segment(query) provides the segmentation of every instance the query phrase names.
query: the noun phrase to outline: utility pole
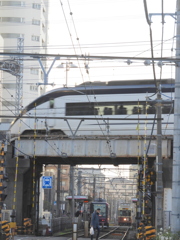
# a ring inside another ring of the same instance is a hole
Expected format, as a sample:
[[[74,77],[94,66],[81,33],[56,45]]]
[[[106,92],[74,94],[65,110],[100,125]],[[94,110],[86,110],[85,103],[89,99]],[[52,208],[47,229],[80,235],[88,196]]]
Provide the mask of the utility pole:
[[[180,209],[179,205],[180,201],[180,153],[180,63],[178,62],[176,66],[175,85],[174,109],[174,123],[173,154],[172,175],[172,205],[171,224],[171,228],[173,232],[177,232],[180,231]],[[180,57],[180,0],[177,0],[176,12],[177,16],[177,20],[176,51],[176,57]]]
[[[156,220],[155,225],[156,223],[156,228],[159,229],[163,227],[163,192],[162,169],[162,123],[161,119],[162,107],[161,90],[159,84],[158,86],[157,101],[156,105],[157,121],[157,148],[156,167],[156,209]]]
[[[96,188],[96,177],[94,175],[93,188],[93,201],[95,198],[95,194],[96,190],[95,192]]]
[[[82,178],[81,173],[82,175],[82,171],[78,171],[78,195],[81,196],[82,182],[81,183]]]
[[[75,211],[74,207],[75,203],[74,198],[74,166],[70,166],[70,185],[71,189],[72,201],[71,209],[72,217],[72,223],[74,220]]]
[[[56,216],[59,217],[60,215],[60,176],[61,172],[60,174],[61,169],[61,165],[59,164],[58,164],[57,175],[57,211]]]

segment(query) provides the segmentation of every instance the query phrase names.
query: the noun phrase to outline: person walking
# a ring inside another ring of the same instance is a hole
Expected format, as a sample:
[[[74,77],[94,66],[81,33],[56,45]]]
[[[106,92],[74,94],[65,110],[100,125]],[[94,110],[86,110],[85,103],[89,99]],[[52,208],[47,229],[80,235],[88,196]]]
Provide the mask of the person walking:
[[[96,229],[97,231],[96,240],[98,240],[100,231],[99,224],[99,218],[100,208],[97,209],[97,210],[92,213],[91,218],[91,228],[92,226],[94,230],[94,234]],[[91,235],[91,240],[93,240],[93,236],[95,235]]]

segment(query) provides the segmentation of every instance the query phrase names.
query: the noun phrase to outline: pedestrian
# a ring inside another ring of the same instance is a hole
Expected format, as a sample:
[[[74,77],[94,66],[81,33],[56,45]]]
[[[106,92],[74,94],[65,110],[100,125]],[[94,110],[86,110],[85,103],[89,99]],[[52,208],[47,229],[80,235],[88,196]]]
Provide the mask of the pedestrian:
[[[95,228],[94,229],[94,234],[96,229],[97,231],[96,240],[98,240],[100,231],[99,224],[99,218],[100,208],[99,208],[93,212],[91,216],[91,227]],[[91,235],[91,240],[93,240],[93,236],[95,235]]]

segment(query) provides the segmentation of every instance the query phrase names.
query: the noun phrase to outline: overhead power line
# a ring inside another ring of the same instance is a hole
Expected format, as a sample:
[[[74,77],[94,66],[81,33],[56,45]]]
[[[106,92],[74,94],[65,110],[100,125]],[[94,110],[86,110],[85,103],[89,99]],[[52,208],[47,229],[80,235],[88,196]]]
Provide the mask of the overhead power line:
[[[36,59],[42,58],[57,57],[62,58],[66,58],[67,60],[71,59],[72,60],[83,60],[83,61],[88,59],[91,60],[118,60],[122,59],[127,60],[127,59],[136,60],[145,60],[164,61],[173,62],[177,63],[180,62],[180,58],[176,57],[154,57],[156,58],[148,57],[139,57],[121,56],[106,56],[86,55],[82,55],[64,54],[50,54],[26,53],[16,53],[2,52],[1,51],[0,56],[18,56],[25,57],[38,58]]]

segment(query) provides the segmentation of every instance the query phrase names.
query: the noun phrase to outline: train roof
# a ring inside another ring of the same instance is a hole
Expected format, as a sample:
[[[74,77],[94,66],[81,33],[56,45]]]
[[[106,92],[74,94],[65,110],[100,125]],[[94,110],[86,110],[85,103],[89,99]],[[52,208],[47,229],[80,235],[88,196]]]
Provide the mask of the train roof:
[[[125,86],[134,85],[144,85],[155,84],[155,83],[154,79],[141,80],[137,79],[138,80],[127,80],[111,81],[106,82],[96,81],[92,82],[88,81],[78,85],[79,86],[118,86],[116,85],[120,86],[124,86],[127,85]],[[159,79],[155,80],[159,83],[166,84],[173,84],[175,83],[175,79],[170,78],[168,79],[161,79],[161,80]]]
[[[68,87],[54,89],[45,93],[45,94],[41,96],[32,102],[39,101],[37,100],[44,97],[49,97],[49,99],[67,95],[81,95],[82,93],[87,94],[99,94],[98,91],[103,91],[103,93],[108,94],[104,91],[106,90],[106,91],[114,89],[130,89],[149,88],[156,89],[155,83],[154,80],[150,79],[148,80],[139,80],[115,81],[103,82],[99,81],[91,82],[85,82],[81,84],[74,87],[66,88]],[[172,79],[163,79],[161,80],[156,80],[163,86],[167,85],[170,86],[171,84],[172,88],[176,80]],[[93,93],[92,90],[97,91]]]

